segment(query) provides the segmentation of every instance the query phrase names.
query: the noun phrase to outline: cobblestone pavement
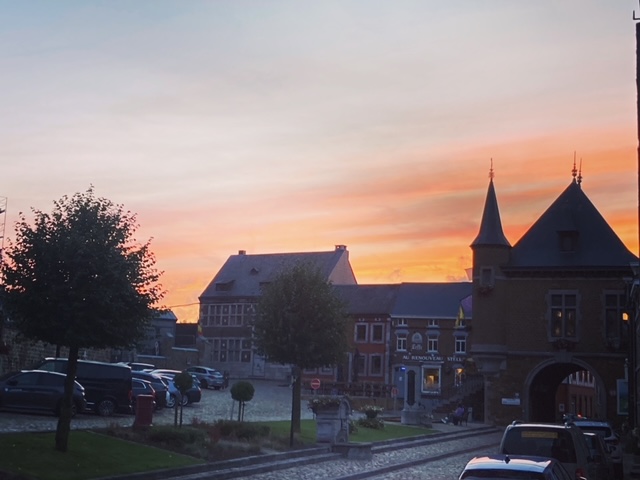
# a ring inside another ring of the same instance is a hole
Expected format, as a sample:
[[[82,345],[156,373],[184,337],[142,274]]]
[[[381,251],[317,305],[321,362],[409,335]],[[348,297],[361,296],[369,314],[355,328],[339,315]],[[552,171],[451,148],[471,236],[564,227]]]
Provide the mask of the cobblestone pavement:
[[[366,477],[377,480],[409,480],[416,479],[439,480],[456,480],[469,459],[475,456],[496,452],[502,435],[502,431],[481,436],[461,439],[454,442],[441,442],[436,444],[410,448],[404,448],[392,451],[375,454],[371,460],[364,461],[350,460],[335,460],[312,465],[292,468],[273,472],[242,477],[236,477],[254,480],[277,480],[284,479],[307,480],[338,479],[351,476],[361,476],[368,471],[396,464],[415,461],[446,455],[445,459],[392,472],[388,472],[378,476]],[[453,428],[460,429],[472,429],[472,425],[465,427],[453,427],[434,424],[434,428],[445,430]],[[186,480],[192,477],[180,477]],[[467,453],[456,453],[465,450]]]
[[[265,380],[250,380],[255,389],[254,397],[250,402],[246,403],[244,417],[245,421],[272,420],[289,420],[291,415],[291,388],[287,385]],[[190,424],[194,418],[208,423],[221,419],[237,419],[237,403],[233,401],[229,390],[203,390],[201,402],[183,407],[183,424]],[[52,431],[56,429],[58,419],[52,415],[28,415],[20,413],[6,412],[0,412],[0,432],[33,431]],[[111,417],[100,417],[91,413],[84,413],[76,416],[72,421],[72,429],[102,428],[115,424],[123,426],[132,426],[135,419],[135,415],[115,415]],[[174,409],[165,409],[153,414],[153,425],[174,424]],[[304,400],[301,412],[303,419],[312,418],[312,414],[306,407]]]

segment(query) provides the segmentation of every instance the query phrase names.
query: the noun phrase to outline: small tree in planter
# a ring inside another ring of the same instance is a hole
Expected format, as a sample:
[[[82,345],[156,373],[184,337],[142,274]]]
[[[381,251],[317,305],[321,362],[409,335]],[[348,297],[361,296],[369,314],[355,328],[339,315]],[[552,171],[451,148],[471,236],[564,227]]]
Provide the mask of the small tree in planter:
[[[174,383],[176,387],[180,393],[180,401],[178,402],[180,405],[180,411],[179,426],[182,427],[183,419],[183,406],[182,397],[186,396],[188,391],[193,385],[193,377],[189,372],[183,371],[174,377]],[[177,404],[175,408],[174,421],[174,425],[177,426],[178,424],[178,408]]]
[[[255,390],[252,384],[248,382],[244,381],[239,381],[234,384],[231,388],[232,399],[239,402],[238,421],[243,421],[244,417],[244,413],[245,403],[251,400],[254,396]]]

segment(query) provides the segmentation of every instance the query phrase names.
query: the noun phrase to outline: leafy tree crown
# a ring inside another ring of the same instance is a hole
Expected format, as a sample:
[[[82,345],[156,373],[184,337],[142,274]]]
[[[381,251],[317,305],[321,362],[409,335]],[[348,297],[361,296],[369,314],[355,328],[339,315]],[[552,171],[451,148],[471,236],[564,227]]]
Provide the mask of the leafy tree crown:
[[[281,272],[266,287],[258,304],[258,310],[254,326],[254,336],[259,353],[266,355],[271,361],[283,364],[292,364],[304,369],[334,365],[340,362],[348,348],[346,338],[347,324],[346,306],[337,295],[334,288],[314,264],[298,263],[292,267]]]

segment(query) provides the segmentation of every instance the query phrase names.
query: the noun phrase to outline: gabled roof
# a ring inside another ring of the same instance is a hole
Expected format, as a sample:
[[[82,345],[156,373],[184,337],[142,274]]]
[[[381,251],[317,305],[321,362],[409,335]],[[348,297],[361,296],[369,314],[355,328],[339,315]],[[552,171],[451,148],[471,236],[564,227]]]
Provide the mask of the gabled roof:
[[[486,197],[479,233],[471,245],[471,247],[480,246],[511,246],[503,232],[495,190],[492,177],[491,177]]]
[[[630,263],[637,261],[636,256],[627,248],[581,189],[581,184],[574,179],[571,183],[547,210],[539,218],[513,247],[507,268],[541,268],[564,269],[612,268],[629,267]]]
[[[351,315],[386,315],[390,315],[395,301],[397,292],[400,286],[399,284],[377,284],[375,285],[337,285],[334,287],[338,296],[347,303],[347,312]]]
[[[393,317],[412,318],[426,318],[457,319],[460,310],[461,302],[472,294],[472,282],[458,282],[456,283],[401,283],[392,313]]]
[[[282,271],[300,262],[307,263],[317,266],[324,277],[335,285],[342,284],[353,284],[357,283],[348,259],[348,250],[343,245],[337,245],[334,251],[320,252],[257,254],[250,255],[242,251],[235,255],[231,255],[209,284],[201,295],[199,299],[211,297],[248,296],[260,296],[262,292],[262,287],[270,282]]]

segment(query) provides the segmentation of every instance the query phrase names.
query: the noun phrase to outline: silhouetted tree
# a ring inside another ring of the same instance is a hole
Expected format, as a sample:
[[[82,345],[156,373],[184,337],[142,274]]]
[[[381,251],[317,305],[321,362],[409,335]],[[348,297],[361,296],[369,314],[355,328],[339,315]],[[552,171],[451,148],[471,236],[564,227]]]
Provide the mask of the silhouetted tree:
[[[63,197],[54,203],[53,211],[49,214],[33,209],[34,218],[32,227],[21,212],[16,227],[16,238],[4,252],[7,260],[2,265],[0,272],[5,287],[2,301],[13,326],[26,338],[68,347],[69,351],[67,378],[65,384],[65,396],[57,426],[55,444],[57,451],[67,451],[71,417],[71,402],[80,348],[130,347],[144,337],[145,329],[152,314],[154,304],[162,298],[163,293],[157,282],[161,274],[154,269],[155,259],[147,243],[139,245],[132,236],[137,227],[135,215],[103,198],[96,198],[92,187],[85,192]]]
[[[258,305],[258,310],[254,327],[254,334],[258,353],[264,354],[270,361],[294,366],[294,376],[292,400],[292,431],[300,433],[300,401],[301,385],[300,372],[304,369],[311,369],[335,365],[341,361],[348,348],[346,336],[347,318],[345,305],[337,295],[330,282],[325,279],[317,267],[309,264],[300,263],[281,272],[266,286]]]

